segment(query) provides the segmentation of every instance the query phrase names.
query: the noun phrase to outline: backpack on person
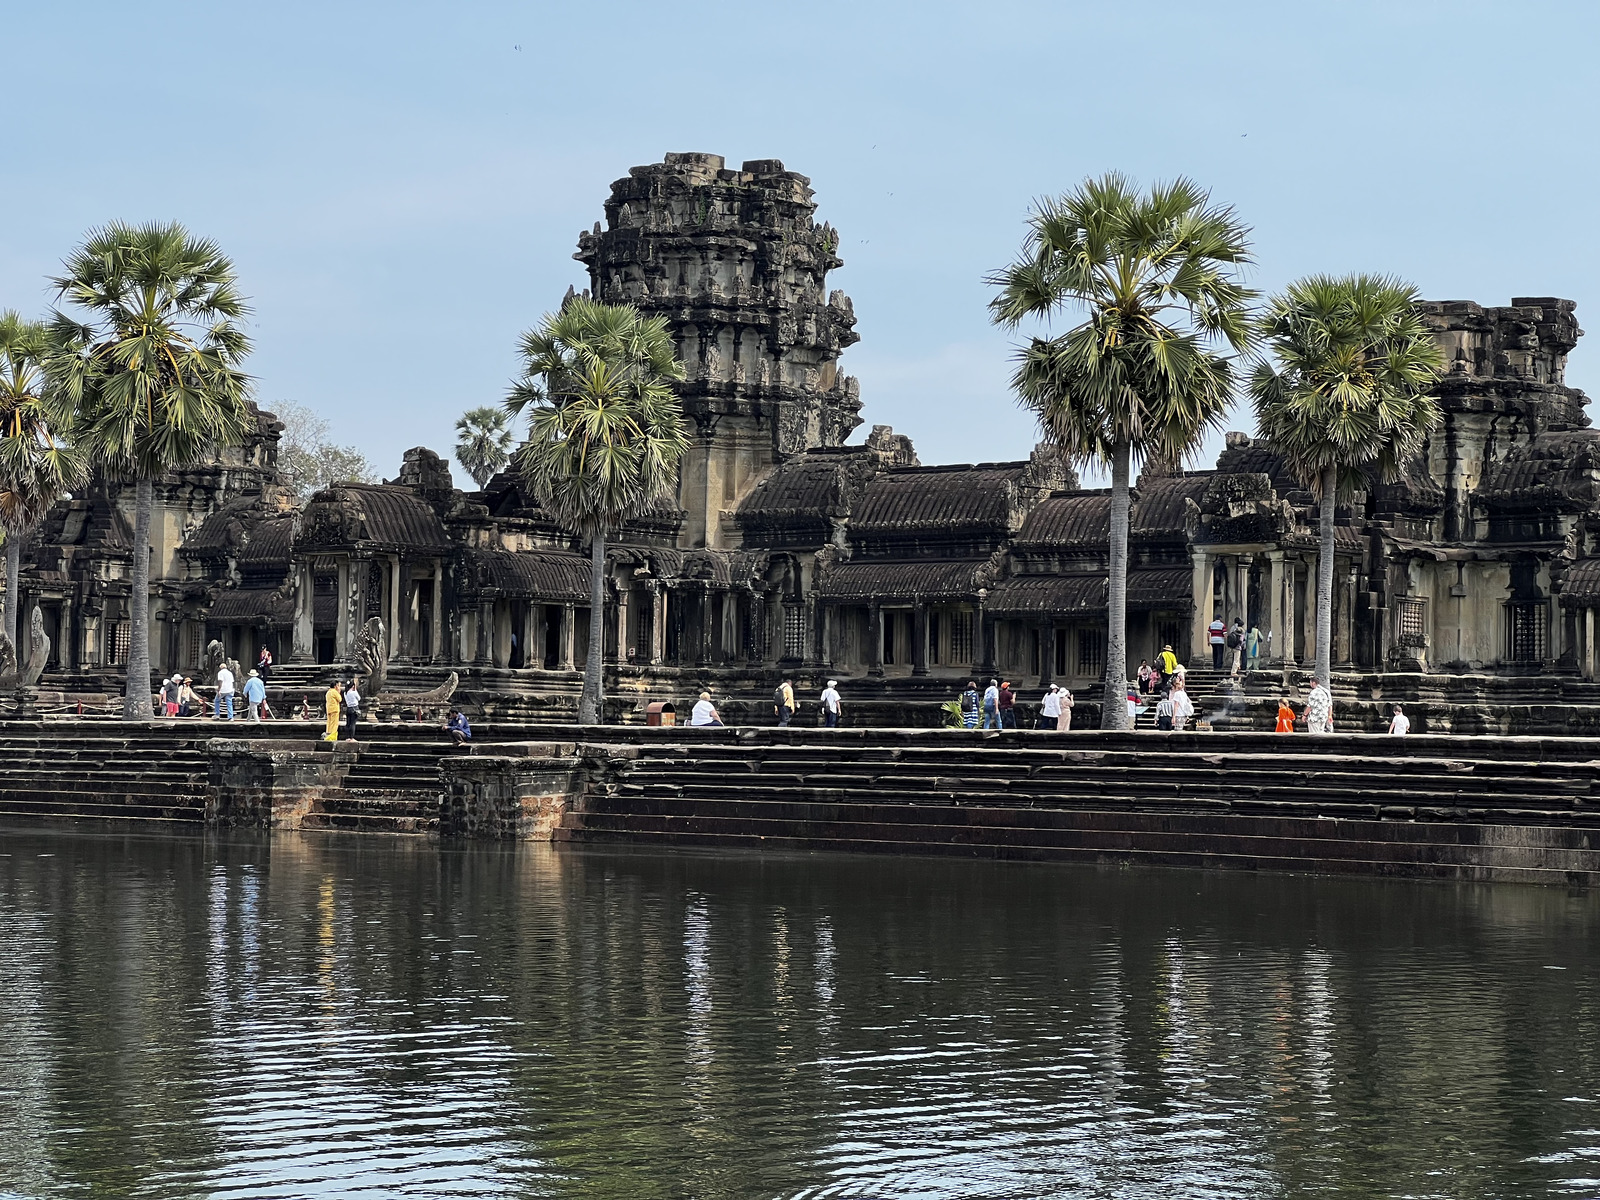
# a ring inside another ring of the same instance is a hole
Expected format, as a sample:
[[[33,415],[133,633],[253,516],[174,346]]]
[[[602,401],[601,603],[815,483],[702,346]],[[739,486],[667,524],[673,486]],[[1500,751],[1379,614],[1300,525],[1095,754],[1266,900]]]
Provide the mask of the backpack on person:
[[[781,684],[774,689],[773,700],[775,708],[782,710],[786,702],[783,686]]]
[[[1235,627],[1227,634],[1226,645],[1231,649],[1237,649],[1242,643],[1242,638],[1239,630]]]
[[[962,693],[960,699],[961,711],[965,713],[978,711],[980,699],[978,693],[974,690],[969,689]]]

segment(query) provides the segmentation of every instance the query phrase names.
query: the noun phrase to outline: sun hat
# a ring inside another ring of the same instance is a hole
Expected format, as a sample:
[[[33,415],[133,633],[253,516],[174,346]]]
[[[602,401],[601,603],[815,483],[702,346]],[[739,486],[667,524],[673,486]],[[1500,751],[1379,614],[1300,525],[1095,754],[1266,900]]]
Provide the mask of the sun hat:
[[[837,686],[837,680],[829,679],[827,686],[831,688]]]
[[[252,668],[248,673],[248,677],[258,677],[258,671]]]

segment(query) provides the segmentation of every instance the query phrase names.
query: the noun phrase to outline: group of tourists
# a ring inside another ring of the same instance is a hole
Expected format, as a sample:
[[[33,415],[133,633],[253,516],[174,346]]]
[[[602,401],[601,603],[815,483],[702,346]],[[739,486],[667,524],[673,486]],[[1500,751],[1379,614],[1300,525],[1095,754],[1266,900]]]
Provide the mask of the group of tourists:
[[[1256,669],[1262,647],[1267,639],[1255,624],[1246,629],[1243,617],[1235,617],[1230,627],[1219,611],[1214,617],[1207,630],[1208,640],[1212,653],[1213,669],[1219,671],[1228,666],[1232,677],[1237,678],[1245,671]]]
[[[192,677],[176,674],[163,681],[159,694],[164,716],[171,718],[199,717],[205,714],[207,703],[194,689]],[[236,680],[233,672],[225,663],[217,671],[215,694],[210,706],[213,719],[235,721]],[[266,701],[265,683],[258,669],[251,669],[243,686],[242,701],[250,721],[257,722],[272,715]]]

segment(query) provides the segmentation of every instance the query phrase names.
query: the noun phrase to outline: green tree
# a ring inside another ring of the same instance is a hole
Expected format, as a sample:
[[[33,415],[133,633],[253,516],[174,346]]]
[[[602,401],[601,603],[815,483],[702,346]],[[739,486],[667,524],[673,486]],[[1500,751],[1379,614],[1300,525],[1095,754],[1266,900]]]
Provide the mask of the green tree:
[[[339,482],[378,482],[377,475],[366,458],[353,446],[340,446],[333,442],[327,422],[306,406],[286,401],[274,404],[273,414],[284,427],[278,450],[278,465],[286,479],[291,496],[301,503],[316,492]]]
[[[579,718],[583,724],[599,723],[603,709],[603,645],[605,538],[628,520],[641,516],[672,493],[680,460],[688,446],[688,434],[673,384],[686,376],[663,317],[646,318],[630,305],[611,306],[577,296],[520,339],[523,373],[504,402],[508,412],[529,414],[529,439],[515,452],[515,465],[540,504],[558,521],[591,541],[590,632]]]
[[[1231,208],[1213,205],[1208,194],[1184,178],[1141,194],[1126,177],[1111,172],[1036,208],[1019,258],[988,280],[1001,290],[989,305],[995,323],[1012,330],[1028,319],[1049,319],[1064,309],[1083,315],[1082,323],[1054,337],[1035,337],[1019,351],[1013,386],[1022,405],[1036,415],[1043,431],[1073,461],[1109,465],[1111,482],[1107,652],[1102,727],[1123,728],[1128,723],[1120,695],[1127,682],[1126,589],[1131,467],[1137,459],[1179,464],[1228,409],[1235,384],[1234,358],[1250,349],[1252,293],[1239,280],[1239,268],[1249,262],[1248,231]]]
[[[504,409],[486,406],[468,410],[456,423],[457,439],[453,455],[480,487],[484,487],[509,461],[514,439],[508,415]]]
[[[19,622],[20,551],[29,532],[67,490],[80,484],[86,473],[82,454],[71,443],[67,429],[49,419],[45,402],[44,361],[49,341],[44,323],[26,321],[15,311],[0,312],[0,536],[5,548],[5,596],[0,631],[16,647]]]
[[[65,310],[55,312],[46,362],[47,392],[53,410],[72,419],[78,443],[107,473],[135,483],[135,514],[129,618],[130,645],[124,709],[125,719],[147,719],[152,715],[148,620],[151,521],[155,483],[167,470],[198,461],[218,447],[241,439],[248,428],[250,379],[240,368],[251,347],[240,323],[248,309],[238,290],[233,265],[214,242],[194,236],[178,223],[131,226],[115,222],[92,232],[64,263],[65,273],[53,281]]]
[[[1335,507],[1337,500],[1366,485],[1368,477],[1391,480],[1405,461],[1418,453],[1442,414],[1430,391],[1443,370],[1441,350],[1419,311],[1416,288],[1392,278],[1367,275],[1340,277],[1317,275],[1300,280],[1270,301],[1260,318],[1259,329],[1272,361],[1259,364],[1249,386],[1259,430],[1319,500],[1320,534],[1315,675],[1325,684],[1330,683]]]

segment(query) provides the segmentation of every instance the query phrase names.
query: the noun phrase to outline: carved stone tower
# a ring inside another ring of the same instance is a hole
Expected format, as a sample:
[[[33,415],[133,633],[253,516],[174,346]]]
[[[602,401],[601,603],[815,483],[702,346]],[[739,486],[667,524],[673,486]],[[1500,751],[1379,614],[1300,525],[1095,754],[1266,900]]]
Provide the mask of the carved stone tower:
[[[738,531],[726,517],[777,461],[806,449],[842,444],[861,419],[858,381],[837,372],[840,351],[858,340],[852,304],[842,292],[825,293],[826,272],[841,265],[836,231],[813,221],[816,204],[808,179],[775,160],[747,161],[735,172],[716,154],[666,154],[665,162],[632,168],[628,177],[614,182],[606,207],[606,229],[581,234],[576,258],[589,268],[594,296],[608,303],[630,302],[648,314],[667,317],[688,375],[681,391],[694,442],[682,465],[678,500],[689,515],[682,534],[685,547],[735,545]]]

